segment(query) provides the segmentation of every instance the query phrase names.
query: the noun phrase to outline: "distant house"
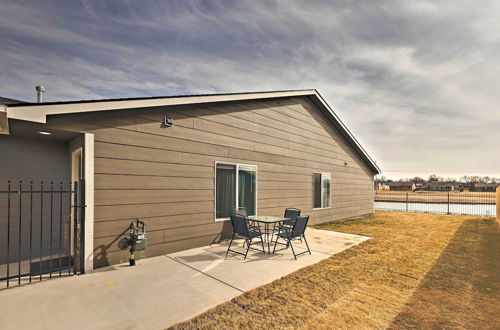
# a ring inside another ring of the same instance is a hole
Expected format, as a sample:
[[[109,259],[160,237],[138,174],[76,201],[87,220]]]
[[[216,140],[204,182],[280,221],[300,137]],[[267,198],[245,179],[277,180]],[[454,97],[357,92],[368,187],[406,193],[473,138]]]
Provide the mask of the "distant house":
[[[416,189],[416,187],[414,183],[408,182],[393,182],[389,184],[389,187],[391,191],[412,191]]]
[[[416,191],[421,191],[425,190],[424,184],[420,183],[416,183],[415,186],[416,187],[412,190],[415,192]]]
[[[499,183],[476,183],[478,184],[474,184],[470,189],[471,192],[494,192],[496,191],[496,187],[500,185]]]
[[[430,191],[454,191],[455,189],[455,187],[453,183],[447,182],[439,182],[435,181],[437,182],[430,182],[425,185],[425,190]]]
[[[380,190],[378,191],[385,190],[390,190],[390,189],[389,185],[388,185],[384,183],[376,183],[375,186],[375,190]]]

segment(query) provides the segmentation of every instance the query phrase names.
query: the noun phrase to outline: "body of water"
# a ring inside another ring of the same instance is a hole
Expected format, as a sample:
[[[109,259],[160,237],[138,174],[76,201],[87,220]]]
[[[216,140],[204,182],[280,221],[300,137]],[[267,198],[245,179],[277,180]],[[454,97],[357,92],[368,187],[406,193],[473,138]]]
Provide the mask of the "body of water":
[[[390,210],[407,212],[421,212],[443,214],[459,214],[481,216],[496,217],[496,204],[479,204],[439,203],[428,203],[408,202],[408,206],[406,202],[393,202],[375,201],[374,206],[375,210]]]

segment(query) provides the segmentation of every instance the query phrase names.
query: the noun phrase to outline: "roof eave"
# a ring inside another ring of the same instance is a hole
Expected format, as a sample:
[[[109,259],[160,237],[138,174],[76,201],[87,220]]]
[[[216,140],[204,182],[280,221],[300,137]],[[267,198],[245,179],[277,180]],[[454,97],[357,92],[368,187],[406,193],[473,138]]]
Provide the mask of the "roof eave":
[[[88,112],[118,110],[132,108],[140,108],[179,105],[221,102],[250,100],[283,97],[312,95],[317,92],[314,90],[298,90],[296,91],[262,92],[206,95],[181,96],[177,97],[162,97],[116,100],[86,101],[78,102],[39,104],[19,105],[8,107],[8,118],[42,123],[46,123],[46,116],[53,115]]]
[[[380,174],[381,170],[359,143],[345,125],[330,107],[316,89],[269,92],[241,93],[185,96],[173,97],[160,97],[148,98],[105,100],[55,103],[47,104],[18,104],[14,106],[7,106],[7,118],[40,123],[47,123],[47,116],[78,113],[117,110],[135,108],[140,108],[194,104],[252,100],[265,99],[286,97],[303,96],[309,97],[326,115],[329,120],[339,131],[346,140],[369,166],[372,170],[374,174]]]

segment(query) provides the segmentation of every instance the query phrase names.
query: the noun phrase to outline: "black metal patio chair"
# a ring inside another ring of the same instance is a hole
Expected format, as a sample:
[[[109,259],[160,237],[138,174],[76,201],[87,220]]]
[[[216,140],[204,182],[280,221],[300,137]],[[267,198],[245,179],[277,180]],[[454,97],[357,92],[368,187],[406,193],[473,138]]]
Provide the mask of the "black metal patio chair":
[[[288,225],[292,226],[297,217],[300,216],[301,210],[296,208],[286,208],[284,213],[284,217],[290,219],[283,222],[284,225]]]
[[[244,207],[241,207],[233,209],[232,214],[233,215],[238,215],[246,218],[248,217],[248,213],[246,208]],[[255,226],[255,221],[248,219],[247,219],[249,222],[251,226]]]
[[[239,207],[241,208],[237,208],[233,209],[232,214],[232,215],[236,215],[244,217],[247,217],[247,209],[243,207]]]
[[[258,238],[260,239],[262,247],[262,252],[265,254],[264,242],[262,237],[263,235],[259,227],[250,227],[248,222],[246,218],[238,215],[231,215],[231,221],[233,229],[233,233],[228,249],[226,253],[226,258],[230,251],[244,256],[245,260],[252,244],[253,239]],[[247,246],[246,252],[244,253],[235,250],[231,250],[231,246],[235,237],[243,238]],[[253,248],[254,250],[261,251],[261,250]]]
[[[245,207],[241,207],[233,209],[232,214],[232,215],[236,215],[241,216],[247,218],[248,215],[247,210]],[[247,219],[248,223],[249,221],[250,230],[254,230],[259,226],[255,224],[255,221]],[[243,247],[245,247],[246,241],[243,242]]]
[[[309,247],[305,235],[305,231],[310,216],[299,216],[294,220],[293,226],[285,225],[280,226],[276,235],[276,239],[274,248],[273,253],[276,251],[277,244],[285,245],[286,249],[290,246],[292,250],[295,260],[297,260],[297,256],[307,253],[312,254]],[[307,251],[296,254],[293,247],[292,242],[294,240],[300,239],[302,242],[302,238],[303,238],[307,248]],[[279,242],[279,238],[285,241],[285,243]]]
[[[301,210],[297,208],[286,208],[284,213],[284,217],[289,219],[291,220],[287,220],[283,221],[280,227],[276,227],[272,235],[276,235],[282,226],[285,226],[292,227],[297,217],[300,216]],[[302,239],[300,237],[300,239],[302,243]]]

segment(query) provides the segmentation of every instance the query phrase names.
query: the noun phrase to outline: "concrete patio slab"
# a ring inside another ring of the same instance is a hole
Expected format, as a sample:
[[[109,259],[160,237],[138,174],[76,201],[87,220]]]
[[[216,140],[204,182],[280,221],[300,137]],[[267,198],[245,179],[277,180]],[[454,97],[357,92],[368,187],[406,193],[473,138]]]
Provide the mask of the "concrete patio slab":
[[[312,254],[300,255],[296,261],[290,249],[284,250],[284,246],[278,246],[275,254],[268,255],[251,249],[245,261],[241,255],[230,253],[224,259],[228,244],[213,245],[174,253],[169,256],[199,271],[200,275],[207,274],[242,291],[246,291],[273,281],[302,268],[320,261],[368,239],[367,237],[329,231],[307,228],[307,238]],[[296,254],[306,251],[306,245],[298,241],[293,243]],[[238,248],[243,251],[241,240]],[[258,243],[251,246],[259,248]]]
[[[136,267],[121,265],[103,268],[86,275],[62,278],[0,291],[0,309],[3,313],[1,329],[140,329],[160,329],[195,316],[250,289],[270,282],[308,265],[318,262],[369,238],[366,237],[313,229],[307,229],[307,235],[313,255],[304,254],[296,262],[289,250],[284,250],[274,255],[267,255],[257,252],[250,253],[246,261],[239,255],[231,255],[224,259],[227,243],[178,252],[169,255],[139,260]],[[297,243],[297,250],[301,249]]]

